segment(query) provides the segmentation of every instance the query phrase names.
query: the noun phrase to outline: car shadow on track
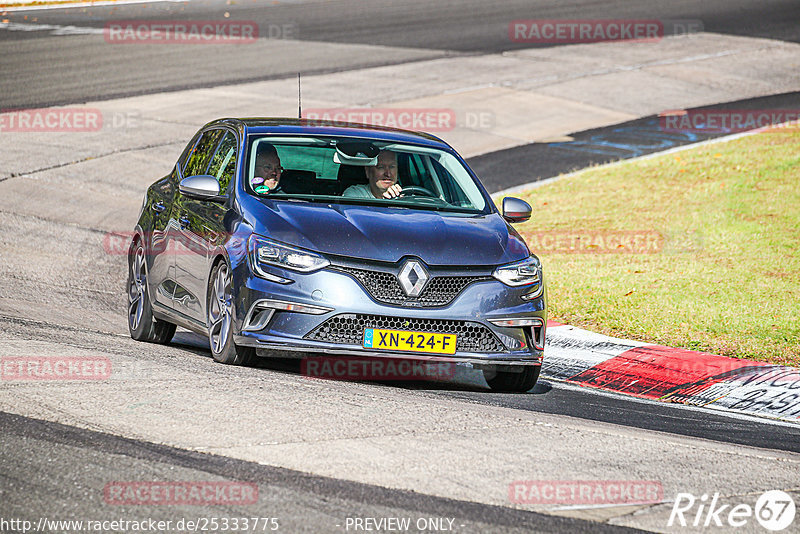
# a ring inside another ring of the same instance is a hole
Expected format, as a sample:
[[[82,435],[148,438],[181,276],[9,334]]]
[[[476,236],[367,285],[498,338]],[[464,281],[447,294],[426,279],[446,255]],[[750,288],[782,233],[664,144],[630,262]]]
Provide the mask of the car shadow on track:
[[[413,381],[411,382],[395,382],[390,384],[396,387],[413,390],[446,391],[454,392],[458,391],[465,392],[473,392],[506,396],[513,395],[540,395],[548,393],[552,389],[552,385],[543,381],[538,382],[532,389],[526,392],[516,393],[510,393],[506,392],[502,393],[493,392],[486,386],[480,386],[458,382],[453,382],[435,383],[428,381]]]
[[[342,381],[374,385],[378,384],[394,388],[418,391],[438,391],[478,393],[487,394],[491,392],[484,379],[481,371],[459,366],[454,366],[455,371],[446,378],[437,377],[432,379],[402,380],[395,380],[384,378],[368,378],[340,376],[332,377],[309,374],[302,362],[307,358],[326,358],[322,354],[302,353],[293,357],[269,357],[259,358],[248,367],[262,370],[302,376],[312,380]],[[182,349],[211,359],[211,354],[205,337],[190,331],[178,330],[169,346]],[[541,395],[547,393],[553,388],[549,383],[541,381],[524,395]],[[357,358],[361,361],[379,361],[381,359]]]

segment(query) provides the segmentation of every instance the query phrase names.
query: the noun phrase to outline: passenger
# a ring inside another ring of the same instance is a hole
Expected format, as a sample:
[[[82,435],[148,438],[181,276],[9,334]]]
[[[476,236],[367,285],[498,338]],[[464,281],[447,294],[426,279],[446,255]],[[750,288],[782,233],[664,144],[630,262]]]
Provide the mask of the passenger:
[[[280,164],[280,159],[276,149],[272,144],[264,143],[259,143],[257,147],[256,162],[254,175],[251,181],[251,185],[258,194],[282,193],[279,183],[283,169]]]
[[[342,196],[356,198],[376,198],[380,199],[384,198],[389,199],[398,197],[402,191],[402,187],[397,183],[398,175],[397,157],[395,153],[387,150],[380,152],[377,158],[377,165],[364,168],[369,182],[370,183],[353,185],[349,187],[343,192]]]

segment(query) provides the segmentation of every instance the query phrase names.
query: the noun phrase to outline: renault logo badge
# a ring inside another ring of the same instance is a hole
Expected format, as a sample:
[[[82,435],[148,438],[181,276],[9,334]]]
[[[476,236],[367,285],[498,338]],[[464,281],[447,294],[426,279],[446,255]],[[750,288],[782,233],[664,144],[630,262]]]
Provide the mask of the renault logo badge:
[[[422,263],[416,260],[407,260],[402,266],[397,276],[398,281],[406,295],[410,297],[418,297],[422,292],[425,286],[430,278],[429,274]]]

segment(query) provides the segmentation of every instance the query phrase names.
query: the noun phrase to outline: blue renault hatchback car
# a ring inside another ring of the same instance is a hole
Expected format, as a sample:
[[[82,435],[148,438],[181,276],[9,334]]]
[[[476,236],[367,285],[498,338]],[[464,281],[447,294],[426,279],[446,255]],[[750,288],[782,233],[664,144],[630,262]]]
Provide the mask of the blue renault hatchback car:
[[[546,327],[546,294],[541,264],[510,223],[526,221],[532,208],[521,199],[505,198],[500,212],[473,172],[453,148],[428,134],[362,125],[286,119],[222,119],[207,124],[191,139],[170,174],[148,187],[130,247],[128,289],[129,331],[135,340],[169,343],[177,325],[208,336],[213,358],[222,363],[247,364],[255,357],[286,354],[406,358],[453,362],[482,370],[492,390],[527,391],[535,384],[541,367]]]

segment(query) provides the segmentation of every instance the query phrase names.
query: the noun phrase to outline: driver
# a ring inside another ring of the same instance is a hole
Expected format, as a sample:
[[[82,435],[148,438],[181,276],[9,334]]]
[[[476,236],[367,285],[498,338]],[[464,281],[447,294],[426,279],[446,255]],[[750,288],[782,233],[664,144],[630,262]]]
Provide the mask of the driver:
[[[365,184],[352,185],[343,192],[342,196],[356,198],[384,198],[389,199],[398,197],[402,191],[402,187],[397,183],[398,177],[397,155],[391,151],[385,150],[380,152],[377,158],[377,165],[373,167],[364,167],[369,183]]]

